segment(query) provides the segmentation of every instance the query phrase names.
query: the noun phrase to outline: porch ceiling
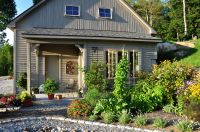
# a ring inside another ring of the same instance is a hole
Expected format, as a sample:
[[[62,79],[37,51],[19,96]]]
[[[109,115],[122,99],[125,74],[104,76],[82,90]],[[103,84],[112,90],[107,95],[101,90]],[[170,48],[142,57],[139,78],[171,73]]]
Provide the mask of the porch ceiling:
[[[67,29],[47,29],[39,28],[36,28],[25,31],[23,34],[23,37],[28,39],[35,38],[45,38],[70,39],[75,39],[94,40],[112,40],[131,41],[139,41],[160,42],[161,40],[160,38],[154,37],[149,34],[143,34],[131,32],[124,32],[106,31],[89,30],[85,30]]]

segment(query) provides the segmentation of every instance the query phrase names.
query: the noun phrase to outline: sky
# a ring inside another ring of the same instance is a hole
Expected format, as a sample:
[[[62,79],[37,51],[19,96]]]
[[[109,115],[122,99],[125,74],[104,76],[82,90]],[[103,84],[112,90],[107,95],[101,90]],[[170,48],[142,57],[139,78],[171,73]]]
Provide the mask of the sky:
[[[32,6],[32,0],[15,0],[16,4],[17,14],[16,16],[20,14],[30,7]],[[13,45],[14,41],[14,36],[13,32],[9,29],[8,28],[4,31],[7,33],[7,39],[8,39],[10,44]]]

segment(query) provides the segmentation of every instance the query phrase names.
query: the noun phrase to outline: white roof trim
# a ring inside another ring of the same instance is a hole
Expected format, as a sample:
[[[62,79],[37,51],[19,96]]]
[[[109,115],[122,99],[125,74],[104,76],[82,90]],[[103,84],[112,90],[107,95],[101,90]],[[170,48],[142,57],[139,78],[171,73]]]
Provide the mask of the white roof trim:
[[[128,10],[129,8],[129,12],[130,10],[132,14],[141,22],[149,29],[149,33],[152,34],[156,34],[156,32],[147,22],[143,20],[144,19],[140,17],[139,14],[136,13],[125,1],[126,0],[119,0]]]

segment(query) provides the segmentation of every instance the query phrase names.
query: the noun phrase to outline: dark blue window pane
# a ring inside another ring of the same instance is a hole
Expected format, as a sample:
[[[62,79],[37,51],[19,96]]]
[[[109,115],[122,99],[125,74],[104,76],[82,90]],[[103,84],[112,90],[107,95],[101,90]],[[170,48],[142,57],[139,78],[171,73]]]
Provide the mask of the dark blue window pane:
[[[78,11],[80,9],[77,7],[73,7],[73,11],[74,10]]]
[[[67,9],[66,14],[71,15],[73,15],[72,11],[68,10]]]
[[[111,17],[111,14],[107,14],[104,16],[108,17]]]
[[[110,13],[110,9],[105,9],[105,13]]]
[[[73,15],[79,15],[79,12],[77,11],[73,11]]]
[[[66,10],[72,10],[72,6],[66,6]]]

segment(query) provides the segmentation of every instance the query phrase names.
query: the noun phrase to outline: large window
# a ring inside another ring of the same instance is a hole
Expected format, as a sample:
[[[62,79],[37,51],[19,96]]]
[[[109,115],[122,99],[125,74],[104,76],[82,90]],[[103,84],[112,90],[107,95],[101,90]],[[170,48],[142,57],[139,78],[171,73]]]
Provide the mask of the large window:
[[[99,8],[99,17],[102,18],[108,18],[112,19],[112,9],[106,8]]]
[[[112,50],[108,50],[106,53],[106,59],[108,67],[107,68],[107,77],[110,78],[114,78],[115,76],[115,74],[117,63],[119,63],[122,58],[126,58],[128,59],[130,64],[129,67],[129,76],[132,77],[137,77],[139,72],[140,72],[141,66],[141,55],[139,51],[120,51]]]
[[[78,6],[66,6],[66,10],[65,14],[69,16],[80,16],[80,7]]]

